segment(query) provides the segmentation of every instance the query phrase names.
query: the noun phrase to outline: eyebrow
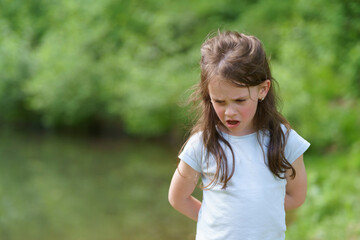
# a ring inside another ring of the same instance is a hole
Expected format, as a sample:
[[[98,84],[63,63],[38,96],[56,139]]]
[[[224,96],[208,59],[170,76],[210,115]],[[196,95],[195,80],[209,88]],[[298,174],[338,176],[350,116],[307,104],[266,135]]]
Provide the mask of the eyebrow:
[[[232,99],[230,100],[236,101],[234,100],[245,99],[248,97],[246,94],[245,96],[240,96]],[[216,101],[223,101],[225,100],[221,99],[214,97],[213,98],[209,97],[213,100]]]

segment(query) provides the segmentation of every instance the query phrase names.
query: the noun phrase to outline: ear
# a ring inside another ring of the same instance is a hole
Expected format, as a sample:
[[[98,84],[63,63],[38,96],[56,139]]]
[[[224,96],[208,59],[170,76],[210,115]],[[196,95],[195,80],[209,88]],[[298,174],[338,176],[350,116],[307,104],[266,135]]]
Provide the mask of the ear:
[[[259,97],[260,99],[264,99],[266,96],[269,90],[271,85],[271,81],[267,79],[268,80],[266,80],[260,84],[259,85]]]

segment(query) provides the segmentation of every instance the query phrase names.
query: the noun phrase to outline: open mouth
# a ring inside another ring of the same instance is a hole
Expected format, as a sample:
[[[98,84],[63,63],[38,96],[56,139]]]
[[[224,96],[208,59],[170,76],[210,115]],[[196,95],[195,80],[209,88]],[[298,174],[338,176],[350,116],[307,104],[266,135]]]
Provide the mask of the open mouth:
[[[226,122],[228,126],[235,126],[239,124],[239,121],[235,120],[227,120]]]

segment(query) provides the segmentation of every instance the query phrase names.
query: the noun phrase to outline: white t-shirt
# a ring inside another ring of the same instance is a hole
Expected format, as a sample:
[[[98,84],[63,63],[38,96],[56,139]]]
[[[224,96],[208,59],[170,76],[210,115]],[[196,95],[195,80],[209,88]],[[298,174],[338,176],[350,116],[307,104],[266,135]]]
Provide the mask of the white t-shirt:
[[[223,133],[221,133],[231,145],[235,155],[235,171],[225,190],[221,189],[222,185],[218,184],[208,190],[203,190],[203,199],[198,219],[197,227],[196,240],[284,240],[286,231],[284,201],[285,197],[286,180],[277,178],[269,169],[266,165],[267,159],[267,144],[270,138],[264,133],[260,133],[265,153],[265,161],[256,133],[243,136],[233,136]],[[196,171],[201,173],[203,185],[207,186],[216,170],[216,164],[214,159],[210,154],[209,164],[207,164],[201,133],[197,133],[190,138],[180,156],[178,157],[192,167]],[[297,134],[294,130],[290,130],[285,149],[285,157],[291,164],[306,151],[310,145],[307,141]],[[222,144],[227,156],[230,172],[232,168],[232,156],[230,150]]]

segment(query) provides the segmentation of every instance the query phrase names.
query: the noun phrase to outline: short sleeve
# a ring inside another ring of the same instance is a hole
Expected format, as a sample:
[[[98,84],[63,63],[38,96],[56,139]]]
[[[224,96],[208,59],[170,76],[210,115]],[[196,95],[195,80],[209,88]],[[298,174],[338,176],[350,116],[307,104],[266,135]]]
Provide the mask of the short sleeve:
[[[202,170],[201,166],[202,164],[202,159],[204,148],[202,142],[202,134],[198,133],[192,135],[187,142],[183,150],[178,157],[183,161],[186,163],[196,171],[199,172],[203,171]]]
[[[288,162],[291,164],[298,158],[309,148],[310,144],[310,143],[300,136],[295,130],[291,129],[290,128],[285,148],[285,156]]]

